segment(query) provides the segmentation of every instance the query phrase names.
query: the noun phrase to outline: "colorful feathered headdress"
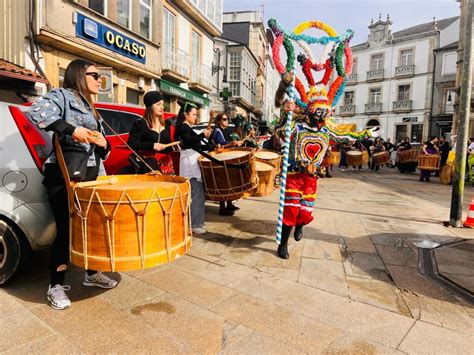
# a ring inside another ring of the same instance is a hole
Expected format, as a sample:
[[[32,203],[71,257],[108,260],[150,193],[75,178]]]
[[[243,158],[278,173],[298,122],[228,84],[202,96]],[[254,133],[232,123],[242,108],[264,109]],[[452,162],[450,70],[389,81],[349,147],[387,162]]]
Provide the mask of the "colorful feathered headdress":
[[[275,37],[272,48],[272,52],[275,65],[280,74],[284,76],[292,71],[297,60],[300,64],[308,85],[307,89],[297,75],[295,79],[295,88],[300,97],[296,96],[296,104],[308,112],[313,112],[318,107],[326,108],[330,111],[335,107],[344,90],[347,79],[352,70],[352,54],[349,43],[354,34],[353,30],[347,30],[343,35],[338,35],[334,29],[323,22],[311,21],[301,23],[292,31],[285,30],[273,19],[269,19],[268,24]],[[319,62],[314,58],[310,44],[320,44],[324,46]],[[312,27],[324,31],[328,36],[316,37],[305,35],[303,32]],[[281,59],[281,49],[283,45],[288,59],[284,66]],[[312,72],[324,72],[321,81],[316,82]],[[296,57],[293,42],[296,42],[303,52]],[[335,69],[337,73],[336,79],[330,84],[331,75]]]

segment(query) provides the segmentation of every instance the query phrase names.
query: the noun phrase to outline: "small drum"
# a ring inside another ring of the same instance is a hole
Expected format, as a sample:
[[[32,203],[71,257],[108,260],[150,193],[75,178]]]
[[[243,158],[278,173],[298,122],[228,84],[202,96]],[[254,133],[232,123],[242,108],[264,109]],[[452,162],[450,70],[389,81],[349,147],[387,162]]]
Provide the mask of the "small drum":
[[[257,197],[262,197],[270,195],[273,191],[274,187],[274,182],[276,173],[275,168],[272,164],[267,162],[257,161],[256,164],[256,168],[258,176],[258,187],[256,193],[253,195]]]
[[[341,156],[340,152],[332,151],[331,154],[331,165],[338,166],[340,162]]]
[[[439,170],[440,160],[440,156],[437,154],[430,154],[428,155],[424,154],[420,154],[419,156],[418,165],[418,169],[421,170],[428,170],[435,171]]]
[[[230,148],[224,149],[220,152],[211,152],[212,157],[222,162],[222,166],[204,157],[199,157],[199,162],[205,187],[206,199],[213,201],[233,201],[248,195],[253,195],[258,185],[258,180],[255,163],[254,152],[253,148]],[[234,167],[239,164],[242,168]],[[230,164],[234,166],[227,166]]]
[[[186,178],[157,175],[119,175],[115,184],[86,187],[73,187],[74,206],[71,212],[70,219],[71,242],[70,253],[72,263],[83,268],[101,271],[126,271],[150,268],[164,263],[168,263],[187,253],[191,246],[190,217],[189,211],[190,201],[190,185]],[[98,181],[111,177],[100,177]]]
[[[454,174],[454,165],[452,164],[445,164],[441,169],[439,174],[440,182],[444,184],[450,184],[452,181]]]
[[[372,154],[372,159],[375,166],[376,164],[376,166],[388,164],[390,160],[389,152],[385,151],[381,151],[383,152],[377,152]]]
[[[362,153],[361,151],[355,150],[350,150],[346,152],[347,161],[347,165],[350,166],[358,166],[363,164]]]
[[[268,150],[263,149],[258,151],[255,154],[255,158],[257,161],[266,162],[273,164],[277,173],[281,172],[280,171],[281,163],[281,159],[282,159],[281,155],[275,152]]]
[[[365,151],[362,151],[362,165],[368,165],[369,161],[369,155],[367,150],[363,150]]]
[[[409,163],[418,162],[418,151],[414,149],[409,149],[407,150],[398,152],[399,159],[399,163]]]

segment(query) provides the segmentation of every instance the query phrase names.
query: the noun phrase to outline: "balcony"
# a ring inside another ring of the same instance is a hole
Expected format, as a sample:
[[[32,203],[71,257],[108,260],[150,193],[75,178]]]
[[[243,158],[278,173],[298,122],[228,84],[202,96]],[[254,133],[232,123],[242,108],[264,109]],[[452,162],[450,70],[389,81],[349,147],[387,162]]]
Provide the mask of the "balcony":
[[[395,68],[395,76],[396,78],[411,77],[415,75],[415,65],[406,65],[402,66],[399,66]]]
[[[210,93],[212,90],[212,73],[211,68],[201,63],[192,63],[191,68],[191,79],[189,83],[189,88],[198,91],[202,93]]]
[[[393,111],[397,113],[404,113],[411,112],[412,108],[412,100],[400,100],[398,101],[394,101],[393,104]]]
[[[382,81],[384,78],[384,69],[380,69],[382,70],[375,70],[367,71],[367,81]]]
[[[347,85],[353,85],[357,83],[357,74],[355,73],[350,74],[347,78]]]
[[[382,111],[382,103],[367,103],[369,104],[365,104],[365,114],[371,115],[376,114],[380,114]]]
[[[180,82],[187,82],[190,77],[190,58],[188,54],[169,43],[165,43],[163,46],[163,56],[162,71],[162,75]]]
[[[355,105],[341,105],[339,108],[339,115],[342,116],[351,116],[355,115]]]

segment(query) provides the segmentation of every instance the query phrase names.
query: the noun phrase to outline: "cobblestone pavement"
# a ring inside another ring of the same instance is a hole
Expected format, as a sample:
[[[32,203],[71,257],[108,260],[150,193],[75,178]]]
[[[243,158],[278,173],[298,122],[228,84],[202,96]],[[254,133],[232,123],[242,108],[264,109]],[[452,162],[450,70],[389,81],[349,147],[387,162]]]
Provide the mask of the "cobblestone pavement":
[[[305,229],[304,239],[298,243],[290,239],[290,260],[280,260],[275,253],[276,245],[273,239],[278,205],[278,191],[266,198],[251,198],[237,202],[241,210],[233,217],[217,216],[217,205],[211,203],[206,206],[207,234],[194,237],[192,251],[172,264],[149,270],[114,274],[121,281],[116,289],[107,291],[81,287],[83,271],[73,267],[68,276],[72,308],[57,312],[46,304],[47,270],[47,252],[35,255],[34,270],[0,289],[0,352],[13,353],[212,353],[278,354],[283,353],[370,354],[382,353],[439,354],[469,354],[474,350],[474,308],[419,273],[417,263],[417,251],[413,243],[424,239],[443,241],[474,237],[474,230],[446,228],[441,222],[448,220],[451,188],[432,179],[432,183],[418,183],[416,175],[402,175],[389,168],[379,173],[359,172],[335,172],[333,179],[320,179],[315,221]],[[468,274],[472,279],[474,270],[452,268],[451,273]],[[465,213],[474,189],[466,188]]]

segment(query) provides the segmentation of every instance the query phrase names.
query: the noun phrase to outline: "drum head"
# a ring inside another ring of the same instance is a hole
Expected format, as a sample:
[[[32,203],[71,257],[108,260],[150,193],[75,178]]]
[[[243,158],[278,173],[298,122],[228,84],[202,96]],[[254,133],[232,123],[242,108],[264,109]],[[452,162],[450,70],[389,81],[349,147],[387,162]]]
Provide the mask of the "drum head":
[[[346,154],[348,155],[357,156],[361,156],[362,154],[363,153],[359,151],[349,150],[351,151],[347,151]]]
[[[214,158],[220,161],[224,161],[243,157],[250,154],[248,153],[250,152],[243,150],[230,150],[219,153],[214,152],[210,153]],[[209,161],[209,159],[202,156],[201,160],[204,161]]]
[[[255,157],[258,158],[267,160],[276,159],[280,158],[280,155],[278,153],[269,151],[258,151],[255,153]]]

